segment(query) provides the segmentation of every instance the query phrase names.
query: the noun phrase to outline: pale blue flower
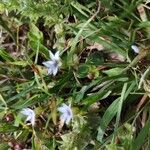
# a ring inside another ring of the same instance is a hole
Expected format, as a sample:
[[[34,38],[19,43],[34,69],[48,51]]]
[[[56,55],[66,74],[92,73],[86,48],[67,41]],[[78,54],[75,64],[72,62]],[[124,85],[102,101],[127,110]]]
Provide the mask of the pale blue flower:
[[[58,108],[58,111],[61,113],[60,120],[61,121],[67,124],[67,126],[73,117],[73,114],[71,108],[71,106],[67,106],[66,104],[62,104],[62,106]]]
[[[48,74],[51,74],[49,75],[53,74],[54,77],[57,73],[59,69],[59,68],[61,65],[59,54],[59,51],[58,51],[54,54],[50,51],[49,50],[50,59],[52,60],[44,62],[43,61],[43,65],[45,65],[48,69]]]
[[[136,45],[132,45],[131,47],[134,51],[135,53],[139,53],[140,50],[139,49]]]
[[[22,109],[21,113],[26,116],[26,122],[29,121],[30,122],[29,125],[30,123],[33,127],[35,123],[35,113],[32,109],[28,108],[23,108],[25,109]]]

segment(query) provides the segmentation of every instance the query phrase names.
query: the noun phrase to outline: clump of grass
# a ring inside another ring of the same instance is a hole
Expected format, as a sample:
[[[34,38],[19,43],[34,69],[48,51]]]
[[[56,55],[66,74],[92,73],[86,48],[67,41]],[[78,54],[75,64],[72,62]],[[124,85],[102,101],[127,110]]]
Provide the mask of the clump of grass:
[[[150,47],[149,42],[149,1],[127,1],[110,1],[106,0],[98,1],[73,1],[75,0],[53,2],[49,0],[45,1],[2,0],[0,7],[0,67],[0,82],[1,86],[0,101],[0,149],[60,149],[64,150],[81,149],[134,149],[147,149],[149,146],[149,132],[150,128],[149,109],[149,86],[150,88],[149,75],[150,71],[149,66],[150,59],[149,54]]]

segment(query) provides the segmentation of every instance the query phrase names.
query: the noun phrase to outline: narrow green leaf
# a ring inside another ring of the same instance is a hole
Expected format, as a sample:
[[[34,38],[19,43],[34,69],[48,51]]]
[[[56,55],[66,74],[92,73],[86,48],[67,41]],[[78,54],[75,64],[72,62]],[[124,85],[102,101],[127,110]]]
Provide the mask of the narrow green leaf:
[[[15,95],[16,96],[10,97],[7,101],[7,103],[11,102],[16,99],[18,99],[25,96],[25,95],[34,89],[35,89],[35,86],[30,86],[32,87],[29,87],[25,89],[21,92],[20,93]]]
[[[122,107],[125,96],[126,91],[127,87],[127,83],[124,83],[122,90],[121,95],[118,106],[117,113],[116,122],[115,126],[115,130],[118,128],[121,114]]]
[[[149,136],[150,132],[150,118],[149,118],[145,125],[140,132],[137,137],[133,142],[131,149],[132,150],[139,150],[141,147],[143,143],[144,145],[144,143],[146,139],[148,134]]]
[[[97,12],[90,18],[86,21],[82,27],[81,29],[80,27],[80,29],[73,41],[71,47],[70,51],[68,55],[68,63],[71,64],[72,64],[73,60],[73,55],[75,51],[76,44],[78,43],[79,38],[87,25],[92,21],[99,12],[100,10],[100,3],[99,6]],[[99,1],[97,2],[101,3]]]
[[[7,24],[3,19],[1,15],[0,18],[0,24],[10,35],[14,41],[16,44],[17,42],[15,34],[10,30],[10,29],[7,25]]]
[[[106,129],[112,119],[113,119],[117,112],[117,110],[119,103],[120,98],[117,98],[107,109],[104,114],[101,121],[100,120],[100,125],[98,129],[97,140],[101,142],[102,142],[103,137]]]
[[[21,130],[20,129],[20,128],[13,126],[11,125],[13,124],[4,123],[0,123],[0,133],[9,133],[17,131]]]
[[[109,76],[115,76],[121,74],[123,69],[121,68],[113,68],[108,70],[102,71],[105,73]]]
[[[5,52],[7,51],[3,49],[0,49],[0,56],[6,61],[11,62],[15,60],[8,54],[10,53]]]
[[[111,86],[114,82],[115,81],[110,81],[109,83],[102,88],[97,92],[93,94],[92,94],[85,99],[83,100],[83,104],[85,104],[87,106],[91,105],[91,104],[104,98],[105,97],[106,99],[106,94],[108,96],[111,92],[111,88],[112,90],[113,86]]]
[[[48,100],[49,96],[45,95],[40,95],[42,96],[38,95],[35,95],[31,97],[31,98],[23,100],[24,99],[22,99],[11,106],[11,108],[18,109],[26,108],[27,107],[32,106],[40,102],[44,102],[44,101]]]

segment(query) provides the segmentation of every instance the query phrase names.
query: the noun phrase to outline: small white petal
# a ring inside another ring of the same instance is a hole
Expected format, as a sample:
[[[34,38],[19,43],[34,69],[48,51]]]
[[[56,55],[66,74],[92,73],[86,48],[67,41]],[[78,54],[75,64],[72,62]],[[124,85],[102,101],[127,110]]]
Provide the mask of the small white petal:
[[[55,59],[59,61],[60,57],[59,59],[59,52],[58,50],[55,54]]]
[[[63,103],[61,107],[58,108],[58,111],[62,113],[65,113],[68,108],[68,106],[67,105]]]
[[[61,113],[66,113],[66,108],[62,107],[59,107],[57,110]]]
[[[65,122],[67,119],[67,118],[66,114],[62,114],[60,117],[60,120]]]
[[[66,124],[70,124],[69,123],[73,117],[72,111],[69,105],[68,107],[66,104],[62,104],[62,106],[57,109],[60,113],[62,113],[60,117],[60,120],[65,122]]]
[[[66,109],[70,109],[71,105],[69,105],[69,106],[64,103],[63,102],[62,107],[64,107]]]
[[[23,115],[27,115],[27,116],[32,114],[33,110],[32,110],[29,108],[24,108],[24,110],[23,108],[21,112]]]
[[[49,68],[50,67],[55,63],[52,61],[46,61],[42,63],[44,65]]]
[[[50,76],[53,72],[54,71],[50,68],[48,68],[48,73]]]
[[[50,51],[49,50],[49,54],[52,61],[56,60],[55,59],[55,55]]]
[[[32,126],[36,125],[35,124],[35,117],[32,117],[31,122]]]
[[[131,47],[134,51],[135,53],[139,53],[140,50],[139,49],[136,45],[132,45]]]
[[[72,118],[72,116],[68,116],[65,121],[66,124],[68,125]]]
[[[54,68],[53,69],[53,76],[55,76],[57,74],[58,70],[58,66]]]
[[[27,116],[26,121],[30,121],[30,122],[32,125],[33,127],[35,123],[35,113],[32,109],[28,108],[23,108],[25,109],[22,109],[21,113],[26,116]]]

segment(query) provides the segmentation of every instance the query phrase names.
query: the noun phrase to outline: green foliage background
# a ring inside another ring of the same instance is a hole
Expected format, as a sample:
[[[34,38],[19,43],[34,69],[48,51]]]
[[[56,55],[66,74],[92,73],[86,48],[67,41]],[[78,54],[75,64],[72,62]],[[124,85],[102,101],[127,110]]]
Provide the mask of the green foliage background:
[[[0,92],[0,149],[14,148],[18,144],[21,148],[38,149],[85,150],[95,150],[106,149],[110,150],[143,149],[148,149],[150,141],[149,100],[150,85],[149,78],[150,69],[149,65],[150,37],[150,20],[149,6],[150,2],[145,0],[104,0],[96,1],[86,0],[82,1],[68,0],[1,0],[0,7]],[[46,69],[41,63],[49,59],[48,49],[53,52],[60,51],[62,64],[59,72],[55,77],[48,75]],[[65,126],[59,132],[59,114],[56,109],[63,103],[71,104],[74,116],[72,121],[69,126]],[[32,108],[36,114],[36,124],[34,128],[25,124],[19,117],[20,110],[27,107]],[[137,55],[130,47],[135,43],[139,46],[140,51]],[[141,103],[144,98],[143,105]]]

